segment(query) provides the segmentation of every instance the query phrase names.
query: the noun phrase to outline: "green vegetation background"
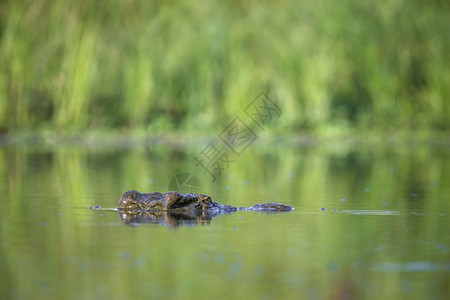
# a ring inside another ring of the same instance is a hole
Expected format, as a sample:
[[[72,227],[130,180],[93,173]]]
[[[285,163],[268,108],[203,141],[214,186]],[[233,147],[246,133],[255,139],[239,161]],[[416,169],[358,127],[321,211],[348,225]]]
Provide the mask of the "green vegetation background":
[[[443,131],[450,129],[450,37],[450,5],[448,1],[395,0],[385,1],[352,0],[276,1],[91,1],[12,0],[0,3],[0,133],[31,131],[81,132],[87,129],[139,130],[146,132],[178,131],[183,132],[217,130],[238,113],[262,90],[280,103],[284,114],[275,130],[284,133],[364,130],[376,128],[382,131],[411,130]]]

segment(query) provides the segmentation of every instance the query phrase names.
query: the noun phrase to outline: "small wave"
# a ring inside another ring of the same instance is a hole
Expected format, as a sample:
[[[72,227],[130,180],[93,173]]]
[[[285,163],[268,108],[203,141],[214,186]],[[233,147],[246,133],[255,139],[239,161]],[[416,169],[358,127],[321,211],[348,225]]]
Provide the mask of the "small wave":
[[[403,263],[389,262],[375,262],[372,268],[372,271],[399,272],[419,272],[442,271],[450,271],[450,262],[445,263],[425,262],[418,261],[416,262],[407,262]]]
[[[398,211],[386,210],[340,210],[339,213],[357,215],[402,215],[402,213]]]

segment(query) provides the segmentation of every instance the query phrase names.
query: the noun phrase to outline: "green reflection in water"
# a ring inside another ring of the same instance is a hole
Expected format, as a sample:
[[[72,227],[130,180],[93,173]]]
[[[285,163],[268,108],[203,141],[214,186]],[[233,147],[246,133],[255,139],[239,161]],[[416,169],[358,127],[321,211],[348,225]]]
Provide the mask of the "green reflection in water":
[[[197,298],[319,298],[340,299],[350,296],[357,298],[390,298],[394,297],[443,298],[449,296],[450,265],[449,206],[450,153],[447,149],[426,148],[379,148],[354,150],[322,147],[313,148],[275,147],[270,151],[262,151],[256,146],[247,151],[214,183],[191,160],[199,151],[161,148],[143,148],[123,150],[68,149],[0,148],[0,191],[1,209],[0,288],[5,298],[128,298],[132,297]],[[103,208],[114,208],[121,193],[126,190],[165,191],[171,178],[180,172],[196,173],[201,182],[203,191],[222,204],[245,206],[268,201],[278,201],[295,206],[295,211],[284,214],[269,214],[245,211],[216,217],[202,226],[181,226],[173,228],[156,224],[137,224],[130,226],[123,224],[115,211],[89,210],[88,206],[99,205]]]

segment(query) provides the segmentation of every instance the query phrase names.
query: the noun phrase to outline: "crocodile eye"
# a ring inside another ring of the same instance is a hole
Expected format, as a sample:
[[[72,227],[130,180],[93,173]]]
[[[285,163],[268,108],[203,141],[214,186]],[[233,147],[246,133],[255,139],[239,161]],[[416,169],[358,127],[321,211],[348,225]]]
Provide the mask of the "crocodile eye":
[[[198,194],[197,196],[198,200],[204,203],[211,203],[211,199],[210,197],[206,195]]]

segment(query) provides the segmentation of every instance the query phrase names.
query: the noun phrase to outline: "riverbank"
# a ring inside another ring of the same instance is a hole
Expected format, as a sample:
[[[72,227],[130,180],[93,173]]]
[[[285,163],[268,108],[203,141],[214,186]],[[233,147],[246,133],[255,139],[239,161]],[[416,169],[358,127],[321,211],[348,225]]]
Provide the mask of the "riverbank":
[[[22,132],[0,135],[0,147],[31,147],[46,148],[59,147],[94,148],[98,149],[117,148],[162,147],[192,149],[204,147],[211,141],[222,142],[217,134],[209,134],[190,132],[167,132],[155,134],[142,131],[111,131],[92,131],[88,133],[58,133],[50,131],[42,132]],[[266,148],[293,147],[321,147],[352,148],[366,148],[381,147],[385,148],[425,147],[450,148],[450,132],[430,132],[426,131],[406,132],[392,132],[388,133],[377,131],[357,131],[350,133],[333,133],[311,134],[306,133],[292,134],[260,134],[255,140],[253,146]]]

